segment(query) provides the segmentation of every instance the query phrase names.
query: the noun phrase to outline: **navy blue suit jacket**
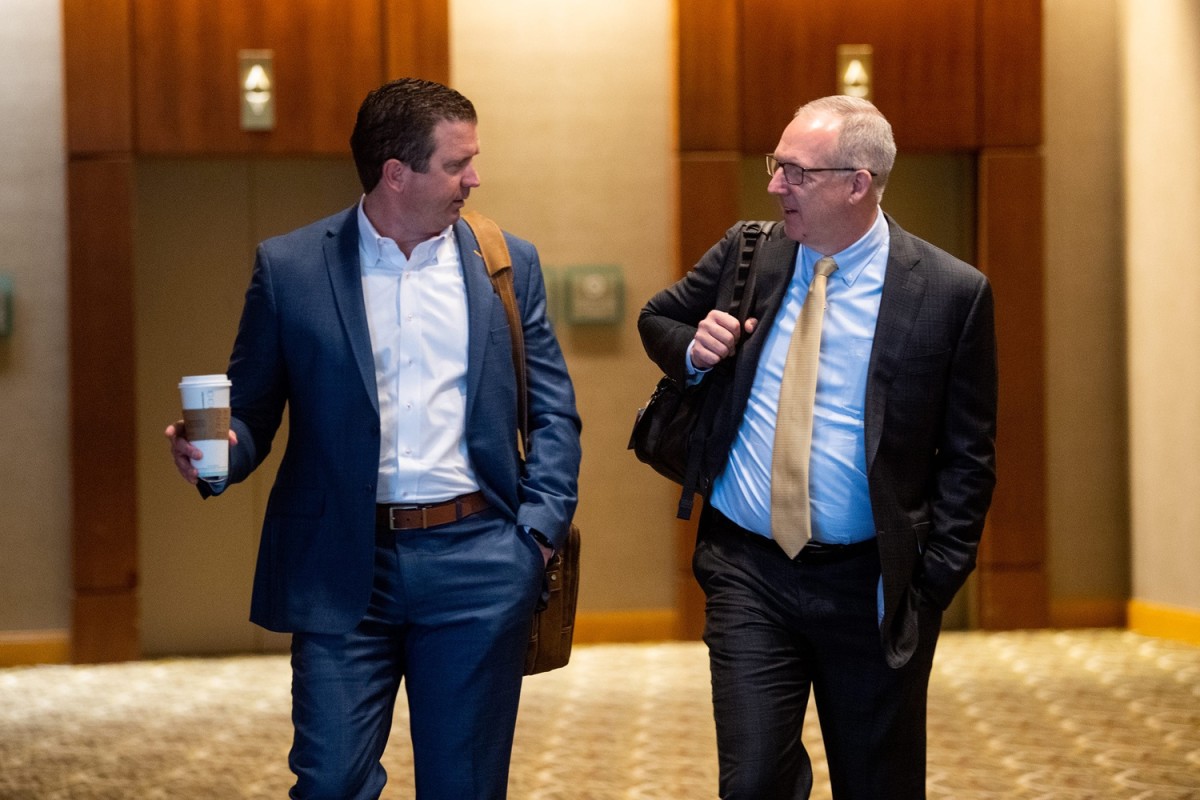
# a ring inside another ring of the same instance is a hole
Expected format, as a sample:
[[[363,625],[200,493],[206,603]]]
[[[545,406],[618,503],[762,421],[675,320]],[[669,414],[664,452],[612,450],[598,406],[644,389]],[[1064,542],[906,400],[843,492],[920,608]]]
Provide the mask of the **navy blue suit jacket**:
[[[288,413],[287,443],[267,505],[255,576],[250,619],[269,630],[343,634],[359,622],[368,607],[374,575],[375,503],[380,451],[380,422],[374,365],[361,280],[356,206],[260,245],[228,371],[232,384],[232,425],[239,439],[230,454],[230,485],[243,480],[268,456],[286,406]],[[507,319],[469,227],[460,221],[454,227],[465,279],[469,322],[465,441],[484,494],[512,523],[538,530],[556,544],[564,541],[576,505],[580,422],[562,353],[547,319],[544,281],[535,247],[507,233],[527,351],[530,451],[523,464],[516,446],[516,384]]]
[[[889,217],[889,255],[868,373],[864,413],[866,466],[884,585],[883,645],[892,666],[905,664],[916,648],[918,606],[924,603],[943,610],[972,571],[995,481],[995,430],[997,410],[997,361],[992,290],[981,272],[902,229]],[[760,320],[754,334],[742,339],[736,358],[721,365],[704,381],[712,380],[712,429],[705,442],[700,489],[706,495],[725,463],[746,407],[765,337],[781,305],[793,273],[798,245],[777,226],[769,239],[759,244],[752,304],[747,316]],[[638,324],[648,354],[670,377],[686,380],[685,353],[700,320],[713,308],[729,308],[738,229],[735,225],[682,280],[652,297],[643,310]]]

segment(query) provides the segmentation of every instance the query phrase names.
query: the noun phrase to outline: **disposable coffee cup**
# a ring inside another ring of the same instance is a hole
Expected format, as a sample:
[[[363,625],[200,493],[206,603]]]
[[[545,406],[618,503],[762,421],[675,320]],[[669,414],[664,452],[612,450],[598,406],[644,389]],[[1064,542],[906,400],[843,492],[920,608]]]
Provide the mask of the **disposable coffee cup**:
[[[188,441],[202,452],[200,459],[191,459],[201,478],[211,484],[223,484],[228,476],[228,466],[231,382],[225,374],[184,376],[179,385],[181,394],[183,414]]]

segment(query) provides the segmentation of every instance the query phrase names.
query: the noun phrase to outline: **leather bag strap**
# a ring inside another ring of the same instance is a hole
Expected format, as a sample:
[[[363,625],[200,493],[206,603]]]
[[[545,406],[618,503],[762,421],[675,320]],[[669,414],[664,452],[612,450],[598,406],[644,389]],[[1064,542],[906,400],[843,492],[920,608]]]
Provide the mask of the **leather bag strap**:
[[[528,454],[528,395],[525,352],[523,330],[515,292],[511,256],[502,231],[493,220],[472,210],[462,212],[462,217],[475,236],[479,246],[476,254],[483,258],[491,281],[504,306],[509,326],[512,345],[512,357],[517,383],[518,422],[519,442],[523,456]]]

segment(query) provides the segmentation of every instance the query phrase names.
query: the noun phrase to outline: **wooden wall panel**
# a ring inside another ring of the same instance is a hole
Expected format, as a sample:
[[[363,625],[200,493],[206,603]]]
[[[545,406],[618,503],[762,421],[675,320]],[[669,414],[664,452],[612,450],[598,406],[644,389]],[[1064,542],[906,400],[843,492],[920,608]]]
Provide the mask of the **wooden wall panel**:
[[[67,149],[70,154],[117,152],[129,152],[132,140],[132,71],[130,57],[129,0],[62,0],[64,61],[65,107]]]
[[[383,80],[382,15],[379,0],[293,0],[285,4],[268,0],[133,0],[136,125],[136,149],[139,154],[198,154],[343,155],[348,152],[348,134],[363,96]],[[238,51],[242,49],[273,49],[276,90],[275,128],[271,131],[242,131],[240,127],[240,89],[238,83]]]
[[[986,147],[1011,146],[1038,146],[1042,140],[1042,61],[1041,0],[1006,0],[1002,3],[979,0],[981,19],[980,73],[983,90],[980,106],[982,145]]]
[[[740,207],[739,191],[740,163],[737,153],[718,154],[684,154],[680,161],[680,276],[686,273],[715,242],[739,219]]]
[[[72,632],[71,649],[71,660],[75,663],[103,663],[136,660],[141,657],[140,640],[138,623],[139,615],[137,592],[116,590],[104,591],[97,590],[85,593],[77,593],[74,602],[73,613],[76,620],[87,620],[89,624],[75,627]]]
[[[704,0],[684,3],[678,13],[679,111],[679,144],[682,151],[739,151],[740,119],[740,72],[739,0]]]
[[[416,77],[448,84],[450,80],[449,31],[449,15],[448,0],[384,0],[384,23],[385,81],[402,77]]]
[[[989,518],[994,527],[1004,529],[1004,534],[986,539],[983,558],[991,563],[1026,564],[1044,560],[1044,526],[1034,521],[1044,520],[1045,453],[1044,448],[1044,326],[1043,279],[1042,160],[1037,151],[1001,153],[985,152],[980,159],[980,207],[979,266],[989,277],[995,293],[1001,381],[997,447],[1001,453],[998,488]]]
[[[132,246],[132,162],[126,155],[105,159],[71,160],[68,166],[69,269],[71,424],[73,495],[73,658],[77,661],[110,661],[137,658],[136,607],[138,576],[136,499],[136,410]],[[132,610],[129,620],[112,616],[115,610]]]
[[[680,211],[679,250],[680,256],[676,277],[682,277],[726,231],[741,216],[739,184],[740,180],[740,157],[737,152],[686,152],[681,154],[679,207]],[[691,561],[703,500],[697,498],[691,521],[676,521],[675,528],[677,547],[676,606],[678,624],[677,637],[688,640],[698,640],[703,633],[705,599],[692,574]]]
[[[1028,568],[1010,568],[990,566],[980,568],[977,584],[979,596],[977,626],[984,630],[1008,630],[1046,627],[1049,623],[1048,607],[1049,603],[1046,577],[1042,571]]]
[[[1000,388],[997,442],[999,478],[979,556],[980,622],[986,629],[1043,626],[1048,622],[1048,591],[1046,587],[1046,492],[1043,264],[1043,163],[1036,148],[1022,150],[984,151],[979,158],[979,265],[992,282],[996,303]]]
[[[744,25],[742,80],[743,152],[771,152],[797,107],[810,100],[837,92],[836,51],[839,44],[870,44],[874,49],[874,102],[891,121],[900,150],[907,153],[975,149],[980,141],[977,122],[978,12],[975,3],[958,0],[742,0]]]

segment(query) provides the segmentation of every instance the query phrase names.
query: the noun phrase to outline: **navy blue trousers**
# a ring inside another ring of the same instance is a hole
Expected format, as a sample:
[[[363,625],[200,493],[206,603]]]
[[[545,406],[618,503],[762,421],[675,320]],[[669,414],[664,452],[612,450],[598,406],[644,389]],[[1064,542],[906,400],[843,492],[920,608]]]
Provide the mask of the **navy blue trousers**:
[[[354,630],[344,635],[293,634],[292,646],[294,743],[288,761],[297,779],[289,795],[300,800],[378,798],[388,778],[380,760],[388,740],[397,694],[403,680],[408,700],[416,793],[418,800],[498,800],[506,796],[509,764],[532,613],[541,590],[544,560],[533,539],[490,509],[452,524],[421,531],[377,531],[375,584],[367,615]]]
[[[706,597],[705,641],[709,649],[720,768],[720,797],[724,800],[801,800],[811,795],[812,764],[800,736],[810,693],[815,697],[834,800],[915,800],[925,797],[926,717],[927,686],[942,614],[934,608],[921,608],[920,648],[905,667],[893,670],[886,663],[877,620],[878,553],[873,549],[836,563],[806,563],[790,560],[773,541],[740,528],[712,508],[704,509],[692,567]]]

